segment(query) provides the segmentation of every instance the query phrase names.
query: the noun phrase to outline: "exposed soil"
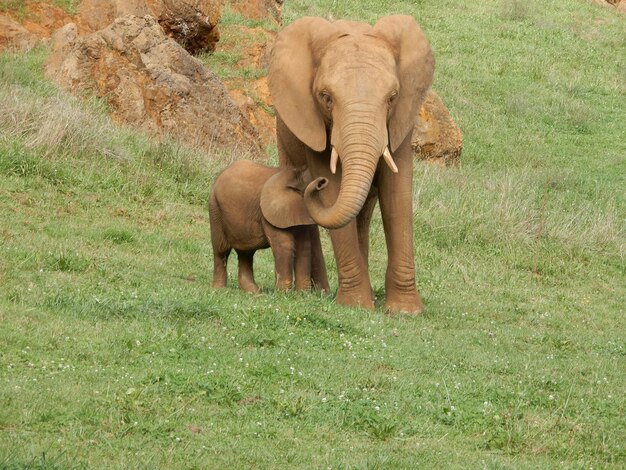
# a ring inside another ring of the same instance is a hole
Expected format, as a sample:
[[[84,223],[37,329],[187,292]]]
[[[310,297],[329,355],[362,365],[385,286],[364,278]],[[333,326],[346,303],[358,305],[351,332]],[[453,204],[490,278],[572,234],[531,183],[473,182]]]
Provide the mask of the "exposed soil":
[[[54,31],[68,23],[73,21],[73,18],[64,10],[49,3],[27,0],[24,7],[24,11],[18,11],[8,10],[4,12],[0,11],[0,15],[6,16],[20,23],[23,28],[38,38],[42,39],[49,38]]]

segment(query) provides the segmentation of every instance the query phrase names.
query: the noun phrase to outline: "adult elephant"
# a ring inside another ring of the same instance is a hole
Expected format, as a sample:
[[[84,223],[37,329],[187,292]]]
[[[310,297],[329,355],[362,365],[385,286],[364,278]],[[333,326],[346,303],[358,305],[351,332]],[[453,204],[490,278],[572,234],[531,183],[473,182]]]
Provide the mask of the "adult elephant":
[[[286,167],[308,166],[314,179],[305,190],[305,204],[314,222],[329,229],[337,264],[339,285],[336,301],[341,304],[374,308],[374,299],[368,272],[369,225],[377,197],[380,203],[388,253],[385,308],[394,312],[420,313],[422,305],[415,283],[412,219],[412,175],[413,161],[410,141],[411,133],[420,104],[432,81],[434,61],[428,41],[413,18],[408,16],[390,16],[380,19],[375,25],[346,21],[329,22],[321,18],[307,17],[297,20],[279,33],[271,58],[269,70],[269,87],[277,114],[277,137],[280,165]]]

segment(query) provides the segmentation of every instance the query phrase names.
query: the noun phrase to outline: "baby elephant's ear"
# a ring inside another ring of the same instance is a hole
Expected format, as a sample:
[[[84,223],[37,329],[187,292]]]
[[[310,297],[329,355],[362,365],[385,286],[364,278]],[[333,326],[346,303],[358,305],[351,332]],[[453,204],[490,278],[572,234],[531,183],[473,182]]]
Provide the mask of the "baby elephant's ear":
[[[278,228],[287,228],[302,225],[312,225],[316,223],[311,219],[305,206],[303,198],[303,193],[306,183],[300,170],[290,168],[282,170],[267,180],[263,187],[261,194],[261,210],[264,217],[269,223]]]

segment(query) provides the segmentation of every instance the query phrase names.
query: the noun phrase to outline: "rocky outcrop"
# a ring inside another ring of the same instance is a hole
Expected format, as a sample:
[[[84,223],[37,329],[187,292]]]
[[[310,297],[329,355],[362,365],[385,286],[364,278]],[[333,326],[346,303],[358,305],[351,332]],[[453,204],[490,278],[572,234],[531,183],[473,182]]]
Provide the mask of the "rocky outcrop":
[[[218,148],[229,150],[237,148],[257,156],[261,155],[257,132],[231,99],[221,81],[173,40],[166,36],[154,17],[127,16],[115,20],[108,28],[79,38],[77,25],[69,24],[54,35],[54,50],[46,65],[46,74],[64,88],[73,92],[87,90],[106,100],[110,107],[113,118],[122,122],[140,126],[157,135],[170,134],[189,144],[211,150]]]
[[[281,24],[281,15],[283,0],[232,0],[229,2],[231,7],[247,18],[256,19],[270,18],[274,19],[277,23]]]
[[[462,135],[459,128],[450,115],[448,109],[440,98],[434,91],[430,90],[428,93],[417,117],[411,141],[417,159],[444,166],[458,166],[462,150]]]
[[[77,23],[79,35],[86,35],[106,28],[117,18],[129,15],[143,16],[152,15],[157,19],[167,35],[173,38],[192,54],[214,50],[219,39],[218,23],[221,15],[222,0],[82,0],[78,3],[76,15],[71,16],[64,10],[52,4],[52,0],[46,1],[27,0],[24,5],[25,14],[19,18],[14,10],[5,15],[15,23],[19,24],[36,38],[49,38],[54,31],[71,22]],[[14,35],[15,24],[8,24],[6,17],[0,24],[0,39],[9,34]]]
[[[82,34],[98,31],[108,26],[117,18],[129,15],[143,16],[150,15],[155,17],[167,35],[171,37],[184,47],[187,51],[193,54],[206,51],[213,51],[219,39],[219,32],[217,27],[221,14],[221,0],[82,0],[79,6],[76,21]]]
[[[145,0],[82,0],[79,5],[75,21],[78,26],[80,34],[88,34],[106,28],[117,18],[128,15],[144,16],[151,13],[147,5]]]
[[[221,16],[221,0],[147,0],[148,5],[167,35],[174,39],[192,54],[208,51],[214,51],[219,38],[219,30],[217,26]]]
[[[20,52],[29,50],[34,47],[38,40],[37,36],[31,33],[16,21],[6,16],[0,16],[0,51],[5,51]]]

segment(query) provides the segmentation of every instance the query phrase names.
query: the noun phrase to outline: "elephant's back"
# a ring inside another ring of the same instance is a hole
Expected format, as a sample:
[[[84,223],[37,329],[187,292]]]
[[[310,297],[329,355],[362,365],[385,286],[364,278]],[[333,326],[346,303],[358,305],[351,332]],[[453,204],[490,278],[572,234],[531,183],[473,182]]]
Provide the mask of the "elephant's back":
[[[263,230],[260,203],[261,191],[264,183],[279,170],[275,168],[270,168],[257,163],[245,160],[241,160],[234,163],[225,169],[219,176],[214,184],[213,195],[221,216],[224,233],[230,245],[237,250],[255,250],[270,247]]]

